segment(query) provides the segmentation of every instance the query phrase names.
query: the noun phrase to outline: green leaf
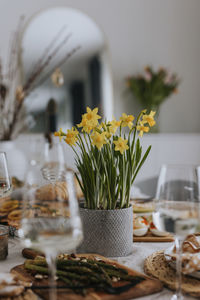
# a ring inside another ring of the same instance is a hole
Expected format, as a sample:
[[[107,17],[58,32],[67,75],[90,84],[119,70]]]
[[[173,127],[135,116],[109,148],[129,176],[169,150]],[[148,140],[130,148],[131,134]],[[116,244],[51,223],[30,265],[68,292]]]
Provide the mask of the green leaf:
[[[144,163],[151,149],[151,146],[149,146],[142,159],[134,175],[132,179],[131,183],[132,185],[140,169]]]

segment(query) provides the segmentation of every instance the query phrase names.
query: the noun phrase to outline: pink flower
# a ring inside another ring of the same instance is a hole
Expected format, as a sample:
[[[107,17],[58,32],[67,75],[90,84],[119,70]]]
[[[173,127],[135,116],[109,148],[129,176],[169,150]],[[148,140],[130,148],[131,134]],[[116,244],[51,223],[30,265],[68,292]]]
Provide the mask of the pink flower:
[[[145,80],[148,82],[150,82],[152,78],[152,76],[150,72],[146,71],[144,75]]]
[[[164,80],[165,85],[166,84],[169,84],[170,85],[173,81],[174,78],[172,73],[170,72],[168,72]]]

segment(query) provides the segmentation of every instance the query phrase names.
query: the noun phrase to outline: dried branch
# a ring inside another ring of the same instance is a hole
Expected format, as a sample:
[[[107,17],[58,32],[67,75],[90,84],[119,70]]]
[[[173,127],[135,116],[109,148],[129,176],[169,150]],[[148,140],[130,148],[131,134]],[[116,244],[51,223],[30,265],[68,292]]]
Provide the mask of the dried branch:
[[[68,34],[60,44],[54,49],[52,51],[40,66],[39,64],[38,67],[32,75],[28,80],[27,82],[24,86],[24,90],[27,91],[30,87],[32,83],[44,70],[47,67],[51,61],[59,51],[68,41],[71,36],[71,34]]]
[[[55,36],[50,43],[44,50],[44,51],[39,59],[34,65],[32,69],[32,73],[30,75],[31,78],[33,75],[40,66],[41,65],[42,65],[47,56],[47,54],[48,56],[51,49],[52,51],[52,47],[56,44],[58,40],[61,36],[66,28],[66,26],[65,24]]]
[[[30,94],[31,91],[32,93],[32,89],[33,90],[37,87],[41,85],[48,79],[55,69],[63,65],[63,63],[64,63],[73,55],[82,47],[78,46],[74,48],[69,52],[68,52],[64,58],[60,60],[57,64],[55,64],[45,76],[41,78],[39,83],[37,83],[34,85],[32,87],[27,93],[26,96]]]
[[[0,59],[0,140],[9,140],[22,130],[26,124],[25,119],[23,108],[24,108],[23,104],[26,97],[37,87],[47,80],[55,69],[60,66],[71,57],[74,53],[80,49],[80,46],[75,47],[56,63],[54,59],[60,51],[67,43],[72,35],[70,32],[61,39],[62,36],[66,29],[64,25],[53,38],[33,67],[29,77],[23,85],[19,81],[19,56],[20,50],[19,46],[21,33],[23,28],[24,21],[24,17],[21,16],[17,29],[11,37],[9,45],[9,51],[6,63],[6,73],[3,75],[3,66]]]

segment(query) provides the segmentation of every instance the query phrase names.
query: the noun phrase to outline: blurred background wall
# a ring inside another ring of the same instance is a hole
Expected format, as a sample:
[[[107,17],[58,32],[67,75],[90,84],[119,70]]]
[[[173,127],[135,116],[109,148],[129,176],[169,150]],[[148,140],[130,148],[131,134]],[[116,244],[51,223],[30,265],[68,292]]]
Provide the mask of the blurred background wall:
[[[122,111],[129,113],[133,113],[137,106],[133,99],[125,95],[125,77],[140,72],[145,65],[150,64],[156,68],[162,66],[166,67],[178,73],[181,79],[181,83],[178,95],[174,95],[161,106],[160,121],[160,131],[171,133],[175,132],[188,133],[196,133],[200,132],[200,120],[199,116],[200,108],[200,86],[199,82],[200,74],[200,37],[199,33],[200,23],[200,0],[81,0],[36,0],[32,1],[22,0],[0,0],[0,18],[1,54],[6,56],[6,50],[8,46],[10,34],[16,27],[20,15],[24,14],[27,18],[42,9],[57,6],[67,6],[79,9],[87,14],[94,19],[103,30],[107,38],[110,49],[110,56],[113,73],[114,91],[114,108],[115,116],[118,118]]]

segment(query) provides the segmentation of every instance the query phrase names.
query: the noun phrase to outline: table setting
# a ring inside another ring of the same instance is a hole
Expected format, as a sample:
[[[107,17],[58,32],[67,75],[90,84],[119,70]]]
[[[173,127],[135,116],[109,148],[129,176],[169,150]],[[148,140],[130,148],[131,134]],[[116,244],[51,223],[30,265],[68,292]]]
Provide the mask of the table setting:
[[[0,176],[1,180],[0,195],[0,298],[5,299],[48,299],[52,300],[59,299],[136,299],[188,299],[200,297],[199,266],[200,266],[199,211],[198,167],[191,165],[163,165],[160,170],[155,198],[146,196],[138,191],[134,194],[134,181],[151,150],[150,145],[144,153],[139,141],[144,132],[148,132],[149,128],[155,124],[154,117],[155,113],[144,110],[136,117],[123,113],[119,120],[100,122],[101,117],[98,113],[98,108],[91,110],[88,106],[80,123],[65,132],[61,129],[55,133],[50,142],[46,142],[40,160],[30,159],[24,181],[10,175],[5,151],[0,153]],[[64,156],[62,146],[71,147],[74,152],[76,170],[69,168]]]

